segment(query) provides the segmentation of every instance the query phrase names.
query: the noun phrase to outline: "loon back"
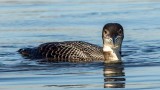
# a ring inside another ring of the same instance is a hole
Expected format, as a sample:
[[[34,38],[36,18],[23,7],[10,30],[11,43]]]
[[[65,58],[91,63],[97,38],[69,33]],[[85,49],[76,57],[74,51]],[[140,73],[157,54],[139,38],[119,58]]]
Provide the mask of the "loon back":
[[[102,48],[102,47],[96,45],[81,41],[66,41],[64,42],[51,42],[42,44],[37,47],[33,48],[26,48],[18,50],[18,52],[22,54],[22,55],[32,59],[44,59],[45,61],[54,62],[88,62],[97,60],[99,61],[103,61],[104,59]]]

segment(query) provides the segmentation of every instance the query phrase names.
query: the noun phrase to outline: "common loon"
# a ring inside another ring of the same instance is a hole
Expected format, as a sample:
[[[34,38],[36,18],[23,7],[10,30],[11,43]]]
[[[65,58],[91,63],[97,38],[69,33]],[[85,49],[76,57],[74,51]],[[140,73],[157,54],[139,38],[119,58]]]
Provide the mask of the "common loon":
[[[31,48],[27,48],[19,49],[18,52],[24,56],[31,59],[43,59],[44,61],[55,62],[89,62],[94,61],[111,62],[120,62],[121,60],[121,48],[122,42],[124,37],[123,28],[120,24],[116,23],[107,23],[103,28],[102,35],[103,43],[103,47],[101,47],[97,45],[82,41],[74,41],[56,42],[51,42],[42,44],[37,47]]]

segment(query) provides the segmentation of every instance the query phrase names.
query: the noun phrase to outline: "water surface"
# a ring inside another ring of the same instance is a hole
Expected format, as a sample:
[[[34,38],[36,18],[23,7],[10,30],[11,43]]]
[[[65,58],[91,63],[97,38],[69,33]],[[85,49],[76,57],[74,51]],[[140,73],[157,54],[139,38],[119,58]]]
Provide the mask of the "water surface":
[[[160,88],[160,75],[159,71],[160,67],[160,40],[160,21],[159,23],[160,17],[160,0],[130,0],[132,1],[124,0],[119,1],[117,0],[108,1],[106,0],[92,0],[92,2],[88,0],[78,0],[74,1],[58,0],[1,0],[0,3],[0,71],[1,75],[0,80],[0,90],[28,90],[28,88],[31,90],[49,90],[53,89],[57,90],[62,89],[70,89],[77,90],[81,89],[92,90],[92,89],[97,90],[109,88],[122,88],[128,90],[142,89],[159,90]],[[123,25],[125,32],[125,36],[122,49],[123,58],[123,64],[117,65],[106,65],[102,63],[83,63],[79,64],[71,63],[73,64],[65,63],[41,63],[22,58],[16,51],[20,48],[25,47],[33,47],[45,42],[58,41],[78,40],[85,41],[96,44],[102,46],[101,33],[103,25],[110,22],[117,22]]]

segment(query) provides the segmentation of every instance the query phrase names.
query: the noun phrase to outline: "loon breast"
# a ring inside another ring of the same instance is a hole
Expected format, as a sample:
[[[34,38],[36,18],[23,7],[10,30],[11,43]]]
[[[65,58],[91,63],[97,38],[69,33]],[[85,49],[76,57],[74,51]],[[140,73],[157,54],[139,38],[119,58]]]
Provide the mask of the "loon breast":
[[[53,62],[88,62],[96,60],[101,61],[99,60],[104,60],[103,52],[102,51],[102,47],[96,45],[81,41],[67,41],[63,42],[51,42],[42,44],[37,47],[33,48],[28,48],[20,49],[19,52],[20,53],[24,56],[25,56],[29,58],[36,59],[45,59],[46,61]]]

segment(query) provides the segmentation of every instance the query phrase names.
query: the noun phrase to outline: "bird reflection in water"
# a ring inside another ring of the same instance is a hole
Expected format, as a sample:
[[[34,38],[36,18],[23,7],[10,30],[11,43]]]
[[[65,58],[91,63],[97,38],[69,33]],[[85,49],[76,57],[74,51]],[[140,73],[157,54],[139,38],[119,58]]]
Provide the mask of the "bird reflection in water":
[[[125,88],[125,75],[123,63],[119,63],[109,64],[105,63],[104,66],[104,88]]]

